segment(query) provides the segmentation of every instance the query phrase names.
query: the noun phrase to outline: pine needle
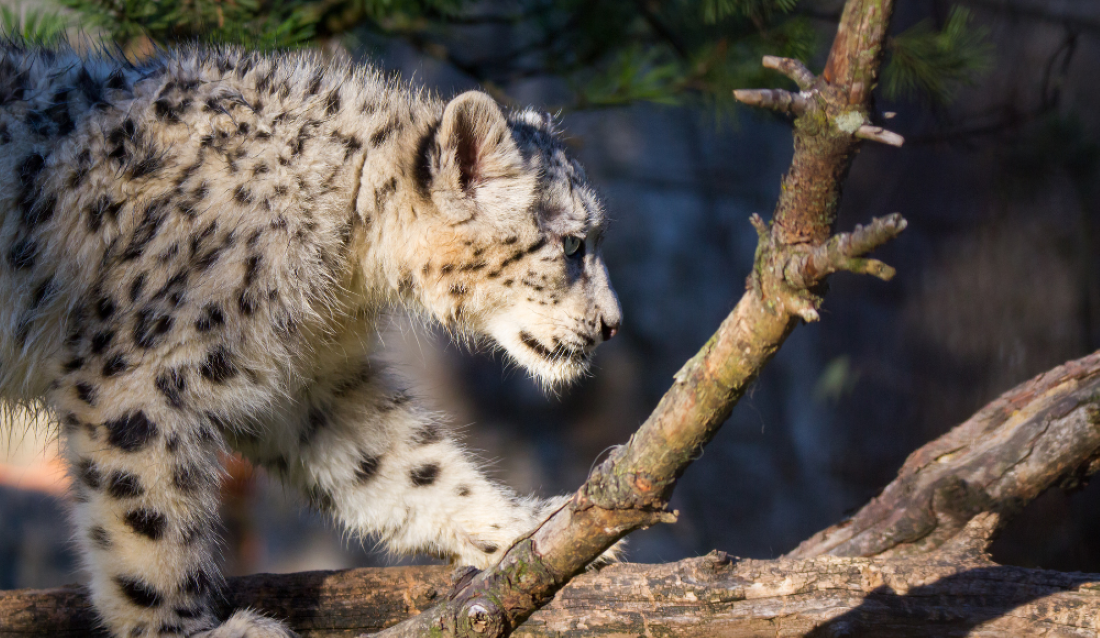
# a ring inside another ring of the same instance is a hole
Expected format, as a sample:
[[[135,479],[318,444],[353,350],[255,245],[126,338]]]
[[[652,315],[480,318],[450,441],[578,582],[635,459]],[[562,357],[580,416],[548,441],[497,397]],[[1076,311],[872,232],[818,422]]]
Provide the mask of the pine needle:
[[[5,37],[18,39],[30,44],[49,46],[57,43],[62,40],[69,25],[66,19],[57,13],[39,9],[29,9],[22,11],[18,4],[13,7],[9,6],[0,6],[0,27]]]
[[[970,11],[963,7],[953,7],[941,31],[936,31],[929,21],[923,21],[890,40],[887,45],[891,56],[883,72],[883,85],[886,96],[891,99],[919,96],[936,104],[945,105],[952,101],[960,87],[974,85],[975,77],[991,65],[992,50],[987,29],[970,26]]]

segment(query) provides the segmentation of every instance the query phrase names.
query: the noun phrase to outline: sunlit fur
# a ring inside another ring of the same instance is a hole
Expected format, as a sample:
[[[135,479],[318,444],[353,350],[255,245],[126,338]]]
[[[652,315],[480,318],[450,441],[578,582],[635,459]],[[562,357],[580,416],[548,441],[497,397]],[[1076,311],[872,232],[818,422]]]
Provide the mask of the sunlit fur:
[[[414,308],[422,308],[453,331],[490,336],[513,358],[549,388],[573,380],[586,370],[591,352],[602,340],[604,326],[619,326],[621,312],[597,247],[606,223],[603,211],[580,166],[568,156],[549,118],[528,110],[505,117],[486,95],[469,92],[449,103],[435,136],[418,160],[424,162],[421,188],[400,189],[383,214],[389,223],[373,225],[365,237],[364,271],[374,270]],[[368,158],[360,197],[360,209],[367,209],[385,183],[371,182],[372,158]],[[563,254],[563,238],[570,235],[585,238],[585,256],[576,260]],[[463,135],[478,139],[474,171],[459,165],[464,143]]]
[[[231,448],[299,491],[356,537],[373,537],[394,553],[425,551],[484,569],[561,501],[520,497],[490,480],[439,419],[411,398],[372,353],[386,310],[402,305],[461,338],[489,339],[549,388],[574,379],[585,370],[592,350],[619,327],[620,311],[598,251],[604,215],[580,168],[567,155],[549,118],[528,110],[506,115],[484,94],[472,92],[444,102],[348,62],[328,62],[311,53],[258,54],[229,49],[164,51],[137,66],[107,54],[84,59],[69,50],[36,50],[0,44],[0,327],[0,395],[9,402],[44,406],[60,427],[73,484],[72,518],[94,608],[112,636],[274,637],[290,635],[283,623],[241,610],[221,623],[212,606],[222,580],[214,556],[220,452]],[[584,249],[569,257],[562,246],[565,236],[584,238]]]

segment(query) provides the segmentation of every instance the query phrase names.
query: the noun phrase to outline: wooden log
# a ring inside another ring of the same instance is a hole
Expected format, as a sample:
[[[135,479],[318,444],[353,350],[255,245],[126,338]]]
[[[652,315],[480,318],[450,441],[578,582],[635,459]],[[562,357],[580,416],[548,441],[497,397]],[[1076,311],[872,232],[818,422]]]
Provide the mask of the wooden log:
[[[841,558],[824,556],[808,560],[739,560],[715,551],[709,556],[660,565],[619,564],[574,578],[551,603],[533,614],[513,635],[534,638],[557,636],[865,636],[1024,636],[1095,637],[1100,631],[1100,574],[1073,574],[995,565],[982,557],[968,558],[943,553],[919,558]],[[447,567],[405,567],[258,576],[230,579],[222,609],[248,605],[287,619],[304,638],[350,638],[385,628],[446,598],[452,589]],[[0,592],[0,638],[60,638],[97,636],[90,607],[77,586],[45,590]]]
[[[1003,522],[1044,491],[1058,485],[1074,487],[1100,468],[1100,351],[1052,369],[1006,392],[959,426],[911,454],[892,483],[850,519],[815,534],[786,556],[793,558],[808,558],[828,553],[837,556],[913,555],[933,551],[957,535],[971,519],[984,512],[995,512]]]

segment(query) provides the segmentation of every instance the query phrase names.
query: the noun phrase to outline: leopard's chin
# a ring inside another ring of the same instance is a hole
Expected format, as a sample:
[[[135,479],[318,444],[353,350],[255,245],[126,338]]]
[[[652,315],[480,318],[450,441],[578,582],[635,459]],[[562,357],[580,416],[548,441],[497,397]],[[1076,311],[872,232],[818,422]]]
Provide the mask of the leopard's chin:
[[[529,372],[534,379],[546,390],[552,392],[570,384],[586,374],[590,366],[593,347],[572,346],[557,338],[543,339],[529,331],[513,328],[509,330],[494,331],[493,337],[508,353],[513,360]]]
[[[554,392],[573,383],[586,374],[589,368],[590,355],[567,359],[550,360],[542,359],[535,361],[529,361],[517,360],[547,392]],[[515,353],[510,353],[515,358]]]

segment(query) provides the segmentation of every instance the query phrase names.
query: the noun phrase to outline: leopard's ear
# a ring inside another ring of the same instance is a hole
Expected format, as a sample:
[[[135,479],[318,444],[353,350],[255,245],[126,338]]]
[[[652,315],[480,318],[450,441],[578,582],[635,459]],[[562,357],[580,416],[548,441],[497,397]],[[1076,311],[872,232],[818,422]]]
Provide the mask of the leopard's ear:
[[[431,163],[433,200],[450,216],[466,218],[475,214],[479,205],[491,205],[498,195],[496,191],[523,173],[523,158],[512,138],[509,125],[501,109],[491,97],[481,91],[469,91],[456,97],[446,105],[436,136],[436,151]]]

